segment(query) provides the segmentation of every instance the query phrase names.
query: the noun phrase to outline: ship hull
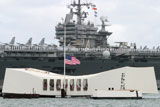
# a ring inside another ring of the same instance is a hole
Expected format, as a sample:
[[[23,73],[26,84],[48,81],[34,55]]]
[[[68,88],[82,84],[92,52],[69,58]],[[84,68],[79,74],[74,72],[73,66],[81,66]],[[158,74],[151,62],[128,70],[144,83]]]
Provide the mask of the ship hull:
[[[90,58],[86,58],[82,57],[81,59],[79,56],[79,59],[81,63],[80,65],[76,65],[70,66],[72,65],[67,65],[66,70],[66,74],[69,75],[85,75],[97,73],[109,70],[123,67],[127,66],[134,67],[151,67],[153,66],[155,70],[157,82],[158,88],[160,88],[160,66],[160,60],[156,60],[138,61],[128,60],[124,60],[106,59]],[[45,70],[56,73],[63,74],[63,67],[64,63],[63,61],[63,57],[46,58],[46,57],[37,58],[33,58],[29,57],[28,58],[24,57],[17,58],[9,57],[7,58],[3,57],[5,58],[0,58],[0,84],[2,87],[6,68],[34,68],[38,69]]]

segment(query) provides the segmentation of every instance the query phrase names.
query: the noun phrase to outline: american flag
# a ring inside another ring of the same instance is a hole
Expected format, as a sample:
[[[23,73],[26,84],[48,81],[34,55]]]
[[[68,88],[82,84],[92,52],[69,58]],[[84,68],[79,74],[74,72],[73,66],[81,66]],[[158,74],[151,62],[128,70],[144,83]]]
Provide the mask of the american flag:
[[[67,55],[65,60],[65,64],[70,65],[75,65],[80,64],[80,62],[77,58],[73,56],[69,56]]]

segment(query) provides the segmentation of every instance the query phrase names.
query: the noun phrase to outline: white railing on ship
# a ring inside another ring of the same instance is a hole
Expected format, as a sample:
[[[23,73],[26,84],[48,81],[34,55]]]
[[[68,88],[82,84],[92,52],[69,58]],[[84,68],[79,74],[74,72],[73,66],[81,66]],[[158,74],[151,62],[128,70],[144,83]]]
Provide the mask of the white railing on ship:
[[[160,49],[129,49],[125,48],[127,49],[121,48],[117,49],[113,48],[72,48],[68,47],[67,46],[66,51],[71,52],[101,52],[108,51],[112,53],[122,53],[134,55],[143,54],[160,54]],[[21,46],[8,46],[0,45],[0,51],[31,51],[35,52],[33,51],[38,52],[50,52],[59,51],[63,51],[63,47],[43,47],[33,46],[29,47]]]

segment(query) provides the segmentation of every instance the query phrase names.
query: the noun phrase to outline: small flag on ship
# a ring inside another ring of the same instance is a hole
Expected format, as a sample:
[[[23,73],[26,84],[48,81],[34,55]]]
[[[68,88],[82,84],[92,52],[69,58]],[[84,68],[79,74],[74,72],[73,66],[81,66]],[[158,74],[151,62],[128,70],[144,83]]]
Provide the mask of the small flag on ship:
[[[97,9],[96,5],[95,5],[91,3],[90,5],[93,10],[94,10],[95,14],[94,16],[97,17]]]
[[[70,65],[75,65],[80,64],[80,62],[76,57],[67,55],[65,60],[65,64]]]
[[[93,10],[97,10],[96,5],[92,4],[91,5],[91,6]]]

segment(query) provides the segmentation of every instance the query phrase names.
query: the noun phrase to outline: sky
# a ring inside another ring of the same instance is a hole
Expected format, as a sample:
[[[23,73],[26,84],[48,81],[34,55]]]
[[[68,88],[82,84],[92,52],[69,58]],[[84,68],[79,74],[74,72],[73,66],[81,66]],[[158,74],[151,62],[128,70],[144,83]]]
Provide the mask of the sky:
[[[160,0],[80,0],[85,2],[87,1],[96,4],[98,11],[98,16],[96,19],[94,16],[93,11],[89,10],[88,11],[90,15],[86,21],[90,20],[96,24],[96,25],[100,25],[101,23],[99,20],[101,16],[107,17],[109,21],[110,26],[106,28],[108,31],[113,32],[109,39],[109,43],[114,46],[114,42],[119,42],[119,41],[132,43],[136,43],[138,47],[147,45],[149,48],[160,46],[160,41],[159,37],[160,35]],[[16,38],[16,42],[21,43],[26,43],[31,36],[33,39],[33,44],[38,43],[43,37],[46,38],[46,44],[58,44],[58,40],[55,39],[55,26],[61,21],[62,17],[64,18],[66,13],[68,13],[67,5],[71,3],[74,0],[0,0],[0,42],[9,42],[14,35]]]

